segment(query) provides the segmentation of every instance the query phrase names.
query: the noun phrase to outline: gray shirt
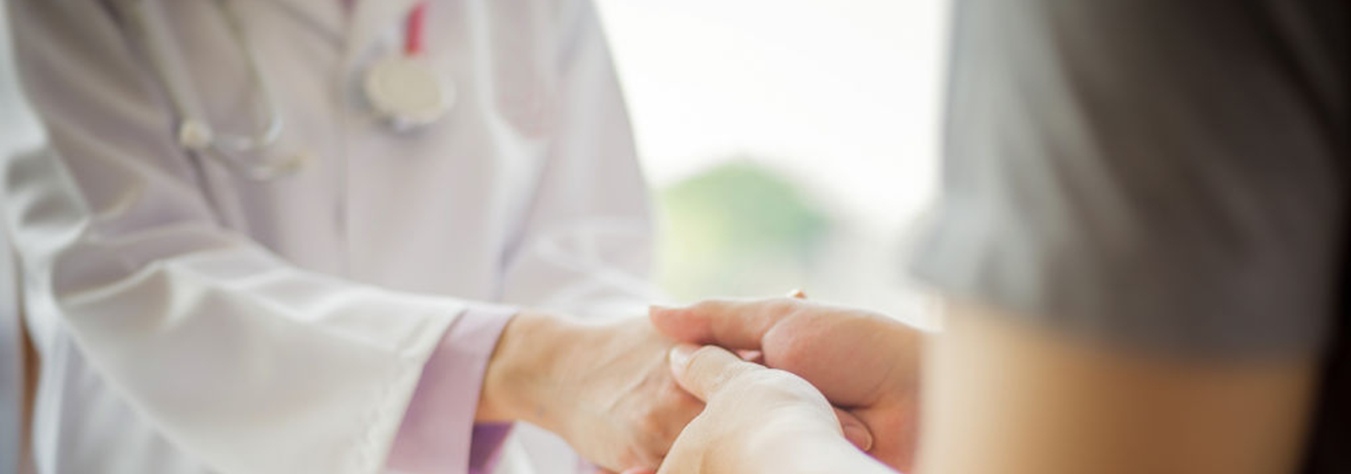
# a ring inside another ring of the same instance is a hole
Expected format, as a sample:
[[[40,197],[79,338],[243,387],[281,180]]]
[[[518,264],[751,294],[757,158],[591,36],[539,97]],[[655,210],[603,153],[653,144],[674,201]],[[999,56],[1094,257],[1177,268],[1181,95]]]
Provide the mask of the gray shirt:
[[[1324,358],[1327,375],[1316,444],[1336,442],[1346,447],[1348,382],[1344,329],[1347,316],[1348,224],[1348,79],[1347,2],[1343,0],[968,0],[956,6],[943,195],[933,228],[921,245],[912,269],[916,276],[952,296],[974,300],[1063,333],[1125,348],[1191,357],[1236,359],[1314,354]],[[1351,464],[1339,449],[1310,451],[1309,472],[1351,472]]]

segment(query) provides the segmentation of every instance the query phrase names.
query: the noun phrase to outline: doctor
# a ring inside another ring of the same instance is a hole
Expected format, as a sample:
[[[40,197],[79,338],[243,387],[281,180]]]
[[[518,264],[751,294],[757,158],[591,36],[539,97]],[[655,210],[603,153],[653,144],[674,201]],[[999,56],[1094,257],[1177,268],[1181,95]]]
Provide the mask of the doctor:
[[[588,0],[537,1],[283,0],[158,1],[9,0],[21,82],[49,137],[50,149],[5,161],[2,180],[6,222],[22,267],[26,324],[41,364],[31,436],[37,469],[43,473],[274,473],[483,472],[512,421],[526,420],[563,436],[586,458],[606,469],[655,468],[676,434],[702,405],[670,382],[663,357],[670,344],[642,321],[584,325],[571,318],[622,314],[648,298],[640,278],[649,261],[649,210],[624,107],[593,7]]]

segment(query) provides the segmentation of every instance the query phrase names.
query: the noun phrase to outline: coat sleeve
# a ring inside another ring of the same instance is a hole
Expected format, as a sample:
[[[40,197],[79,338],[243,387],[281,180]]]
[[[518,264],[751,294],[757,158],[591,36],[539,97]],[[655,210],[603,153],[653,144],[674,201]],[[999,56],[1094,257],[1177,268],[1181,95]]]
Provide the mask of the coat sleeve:
[[[557,72],[551,108],[553,132],[533,204],[508,259],[508,272],[503,293],[506,301],[550,308],[585,317],[609,317],[645,314],[645,303],[662,298],[649,282],[653,231],[648,189],[638,162],[629,117],[597,13],[591,0],[562,1],[555,17],[557,48],[552,67]]]
[[[452,299],[399,293],[299,270],[243,236],[220,227],[195,181],[190,165],[172,141],[170,112],[147,73],[140,71],[105,1],[16,0],[8,2],[22,83],[49,136],[50,150],[4,162],[2,203],[23,265],[30,309],[68,330],[96,369],[125,400],[178,447],[216,471],[231,473],[370,473],[380,471],[426,361],[469,303]]]

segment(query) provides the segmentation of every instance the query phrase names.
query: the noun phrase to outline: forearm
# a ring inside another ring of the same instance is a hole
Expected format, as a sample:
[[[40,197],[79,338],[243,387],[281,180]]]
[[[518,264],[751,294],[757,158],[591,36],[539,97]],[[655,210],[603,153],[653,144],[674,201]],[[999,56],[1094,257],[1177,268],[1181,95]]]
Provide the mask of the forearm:
[[[1297,460],[1313,368],[1307,360],[1226,362],[1197,362],[1159,356],[1150,357],[1072,340],[1039,327],[1021,324],[983,308],[953,305],[943,336],[936,338],[927,355],[928,373],[941,374],[927,381],[921,472],[937,474],[953,472],[1054,473],[1184,473],[1207,472],[1270,474],[1291,472]]]

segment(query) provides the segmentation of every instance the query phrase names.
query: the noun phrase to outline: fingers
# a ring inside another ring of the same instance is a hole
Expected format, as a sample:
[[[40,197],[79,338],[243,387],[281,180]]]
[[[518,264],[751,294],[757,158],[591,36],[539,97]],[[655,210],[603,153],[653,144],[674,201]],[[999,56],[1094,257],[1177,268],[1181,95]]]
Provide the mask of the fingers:
[[[744,360],[741,356],[715,346],[707,346],[699,347],[687,344],[675,346],[669,353],[669,360],[674,377],[678,385],[702,401],[706,402],[727,384],[743,374],[757,370],[764,370],[761,366]],[[869,451],[873,445],[874,439],[867,425],[852,414],[839,408],[834,409],[844,437],[861,450]]]
[[[669,360],[675,380],[682,388],[702,401],[706,401],[712,396],[716,394],[729,382],[746,373],[756,370],[767,370],[762,367],[744,360],[722,348],[711,346],[699,347],[687,344],[675,346],[669,353]]]
[[[674,308],[650,306],[649,315],[652,323],[660,332],[679,341],[702,344],[713,344],[734,349],[760,349],[761,339],[778,321],[789,314],[782,303],[784,299],[749,301],[709,300],[688,307]]]
[[[844,410],[836,407],[834,410],[838,420],[839,420],[844,437],[861,450],[866,452],[870,450],[873,444],[874,439],[866,424],[850,412]]]
[[[759,349],[763,335],[791,312],[787,310],[794,302],[781,299],[743,301],[725,300],[708,300],[685,308],[675,308],[651,306],[649,312],[653,325],[661,332],[679,341],[704,344],[714,344],[733,349]],[[804,300],[807,296],[800,288],[789,292],[787,298],[791,300]]]

